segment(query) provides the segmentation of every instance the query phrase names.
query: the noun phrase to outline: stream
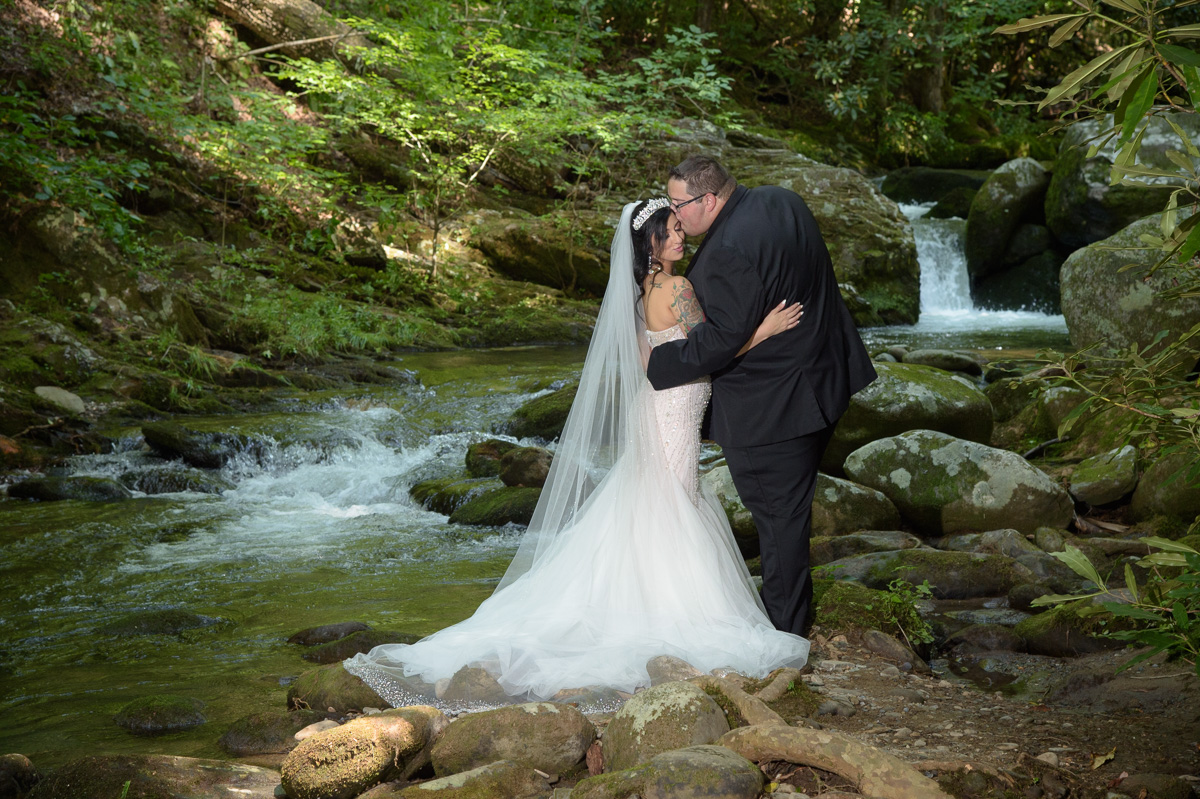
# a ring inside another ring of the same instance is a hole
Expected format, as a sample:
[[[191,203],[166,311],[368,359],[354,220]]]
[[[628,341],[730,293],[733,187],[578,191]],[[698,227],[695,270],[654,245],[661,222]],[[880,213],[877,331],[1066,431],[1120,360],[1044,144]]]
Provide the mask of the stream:
[[[5,688],[0,697],[0,751],[26,753],[44,770],[88,751],[145,752],[148,744],[119,728],[111,718],[125,703],[149,694],[169,693],[203,700],[208,723],[194,730],[155,738],[151,749],[166,754],[223,758],[216,740],[231,723],[250,712],[284,708],[287,684],[310,665],[286,639],[304,627],[356,619],[379,628],[425,635],[468,616],[490,592],[506,567],[524,528],[473,528],[454,525],[412,503],[407,490],[418,481],[460,473],[466,446],[489,437],[514,408],[579,373],[585,350],[577,346],[409,354],[391,364],[416,376],[412,384],[278,395],[269,408],[252,415],[187,418],[189,428],[242,432],[271,442],[261,454],[246,453],[221,471],[232,487],[220,494],[160,494],[107,504],[0,500],[0,627],[0,672]],[[914,222],[923,272],[921,323],[862,331],[871,352],[893,346],[977,348],[994,357],[1032,357],[1040,347],[1069,347],[1063,318],[1022,312],[980,312],[970,307],[961,257],[962,221],[920,220],[921,206],[904,208]],[[115,453],[75,458],[62,470],[75,474],[115,476],[133,469],[177,469],[145,455],[138,428],[101,431],[118,441]],[[134,612],[179,608],[204,616],[207,624],[176,635],[126,635],[108,629]]]

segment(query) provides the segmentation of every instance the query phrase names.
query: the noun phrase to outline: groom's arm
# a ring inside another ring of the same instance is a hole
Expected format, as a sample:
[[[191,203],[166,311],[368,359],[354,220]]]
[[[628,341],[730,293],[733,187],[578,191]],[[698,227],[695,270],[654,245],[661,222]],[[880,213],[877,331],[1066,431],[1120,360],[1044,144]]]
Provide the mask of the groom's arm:
[[[652,349],[647,369],[647,376],[654,388],[660,390],[681,385],[714,372],[730,363],[753,334],[762,319],[765,297],[765,289],[757,272],[741,254],[731,250],[708,253],[713,262],[706,270],[704,309],[707,319],[690,330],[686,339],[664,343]]]

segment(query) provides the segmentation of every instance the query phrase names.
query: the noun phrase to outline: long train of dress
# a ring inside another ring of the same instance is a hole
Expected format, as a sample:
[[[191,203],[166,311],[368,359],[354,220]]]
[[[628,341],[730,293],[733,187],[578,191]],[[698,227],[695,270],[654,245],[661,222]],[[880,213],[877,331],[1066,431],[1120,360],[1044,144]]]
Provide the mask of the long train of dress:
[[[583,694],[602,695],[595,689],[631,693],[650,684],[646,662],[658,655],[677,656],[702,671],[726,668],[758,678],[783,665],[801,666],[810,649],[806,639],[773,629],[735,544],[726,516],[714,496],[698,482],[699,425],[712,389],[706,379],[657,393],[646,382],[641,399],[652,409],[662,443],[655,456],[620,459],[598,485],[585,510],[529,571],[485,600],[471,617],[412,644],[386,644],[344,662],[346,670],[360,677],[393,706],[426,702],[459,711],[497,704],[493,696],[483,701],[438,701],[435,686],[468,665],[486,669],[513,702]],[[679,327],[647,333],[651,347],[684,335]],[[665,466],[677,479],[650,479]]]

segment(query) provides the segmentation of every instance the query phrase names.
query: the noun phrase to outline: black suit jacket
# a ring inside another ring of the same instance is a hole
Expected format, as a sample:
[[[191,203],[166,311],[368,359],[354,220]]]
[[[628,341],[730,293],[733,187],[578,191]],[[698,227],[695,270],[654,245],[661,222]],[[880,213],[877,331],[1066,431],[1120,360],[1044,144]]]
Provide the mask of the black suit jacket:
[[[652,349],[646,374],[656,390],[678,386],[704,375],[712,375],[711,437],[724,447],[746,447],[778,442],[816,432],[835,423],[848,406],[850,396],[877,376],[839,290],[829,254],[810,209],[796,193],[773,185],[750,189],[737,186],[692,259],[687,275],[708,319],[691,330],[686,339],[664,343]],[[771,338],[739,357],[735,354],[747,342],[768,311],[784,299],[805,305],[799,326]]]

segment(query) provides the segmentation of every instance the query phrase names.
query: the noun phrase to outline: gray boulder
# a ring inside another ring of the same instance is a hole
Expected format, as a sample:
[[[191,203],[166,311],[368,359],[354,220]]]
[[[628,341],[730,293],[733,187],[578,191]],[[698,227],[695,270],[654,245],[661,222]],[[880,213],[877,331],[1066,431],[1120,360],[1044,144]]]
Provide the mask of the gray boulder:
[[[583,780],[572,790],[571,799],[615,799],[627,797],[694,799],[756,799],[761,793],[765,780],[762,770],[752,762],[722,746],[697,745],[675,749],[657,755],[644,764],[624,770],[617,770]]]
[[[606,770],[619,771],[642,764],[661,753],[690,746],[712,743],[729,730],[728,720],[719,705],[699,687],[687,682],[668,682],[635,694],[615,715],[606,729],[602,743]]]
[[[1119,501],[1133,490],[1137,484],[1137,449],[1131,445],[1126,446],[1083,460],[1071,473],[1069,490],[1074,499],[1093,505],[1103,505]]]
[[[759,555],[759,544],[757,530],[751,514],[743,505],[733,483],[728,466],[721,465],[700,476],[701,484],[705,489],[713,492],[724,510],[731,526],[736,542],[743,557],[751,558]],[[817,499],[814,499],[814,528],[816,523]]]
[[[274,799],[279,782],[279,773],[269,769],[225,761],[163,755],[89,755],[63,765],[41,780],[28,795],[26,799],[79,799],[83,797],[170,797],[174,799],[210,799],[217,796],[236,796],[242,799]]]
[[[812,509],[812,529],[814,535],[827,536],[837,536],[862,530],[889,530],[899,526],[900,515],[894,504],[883,493],[850,481],[818,473]]]
[[[1166,264],[1148,277],[1144,272],[1158,259],[1158,251],[1146,248],[1139,238],[1143,234],[1160,234],[1158,217],[1150,217],[1136,222],[1100,242],[1077,250],[1068,257],[1061,270],[1062,306],[1072,344],[1080,348],[1097,344],[1113,350],[1127,349],[1131,346],[1147,347],[1161,330],[1167,330],[1173,339],[1200,322],[1200,297],[1163,299],[1160,293],[1173,287],[1177,279],[1186,278],[1179,268]],[[1193,362],[1180,364],[1191,368]],[[1125,268],[1132,262],[1136,268]]]
[[[856,481],[879,490],[894,502],[902,514],[924,535],[939,535],[954,531],[1010,528],[1029,533],[1045,525],[1064,527],[1073,519],[1074,508],[1068,492],[1016,454],[929,430],[918,430],[873,442],[851,453],[845,464],[846,472]]]
[[[981,363],[969,355],[944,349],[919,349],[908,352],[903,359],[904,363],[927,366],[950,372],[960,372],[979,377],[983,372]]]
[[[549,787],[546,780],[533,767],[508,760],[498,760],[476,768],[420,783],[419,785],[379,795],[399,796],[405,799],[481,799],[523,799],[548,795]],[[364,799],[375,797],[374,793],[364,795]]]
[[[822,471],[840,474],[847,455],[870,442],[918,429],[934,430],[969,441],[984,443],[990,441],[993,425],[992,409],[987,397],[966,379],[927,366],[879,363],[876,367],[878,378],[851,398],[848,409],[839,421],[821,464]]]
[[[864,554],[836,561],[821,567],[821,571],[840,580],[852,580],[877,590],[886,590],[893,580],[901,579],[918,586],[927,579],[936,597],[950,599],[1003,596],[1016,585],[1031,582],[1035,579],[1028,569],[1011,559],[1001,555],[945,551],[921,548],[896,551]]]
[[[581,763],[588,749],[596,737],[596,729],[580,711],[570,705],[539,702],[505,707],[462,716],[449,725],[431,750],[435,774],[445,776],[466,771],[500,760],[508,760],[553,774],[563,773]]]
[[[78,416],[85,412],[85,404],[79,396],[62,388],[51,386],[39,386],[34,388],[34,394],[63,411]]]
[[[1109,237],[1136,221],[1165,207],[1170,191],[1168,187],[1150,188],[1110,184],[1110,171],[1116,153],[1115,140],[1106,142],[1093,157],[1088,158],[1088,149],[1102,129],[1096,121],[1086,120],[1070,126],[1060,145],[1045,202],[1046,221],[1056,237],[1071,249],[1077,249]],[[1150,121],[1139,150],[1138,163],[1174,172],[1180,168],[1166,156],[1168,150],[1184,151],[1182,143],[1162,116],[1156,115]],[[1194,141],[1200,136],[1200,121],[1192,114],[1173,114],[1171,119],[1183,128]],[[1104,129],[1112,127],[1109,117]],[[1200,165],[1200,160],[1193,159],[1193,163]]]
[[[1005,164],[994,171],[973,199],[967,220],[966,239],[966,255],[971,281],[975,283],[1000,270],[1011,239],[1019,224],[1031,215],[1031,211],[1039,217],[1049,178],[1044,168],[1035,159],[1019,158]]]
[[[219,468],[242,452],[261,453],[265,446],[262,442],[243,435],[224,432],[205,432],[193,430],[175,422],[166,421],[142,424],[142,431],[145,441],[156,454],[166,459],[181,459],[190,465],[202,468]]]

